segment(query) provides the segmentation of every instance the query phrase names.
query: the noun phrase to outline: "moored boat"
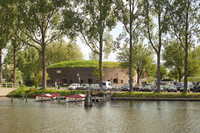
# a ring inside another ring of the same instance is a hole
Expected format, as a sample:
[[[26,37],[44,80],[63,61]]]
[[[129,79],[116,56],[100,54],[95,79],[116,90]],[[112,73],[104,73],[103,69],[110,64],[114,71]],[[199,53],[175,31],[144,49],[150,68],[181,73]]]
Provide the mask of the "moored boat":
[[[66,96],[66,102],[77,102],[85,100],[86,95],[82,94],[75,94],[77,95],[72,95]]]
[[[58,93],[54,93],[50,94],[45,94],[39,95],[35,95],[35,100],[38,101],[48,101],[57,99],[60,94]]]

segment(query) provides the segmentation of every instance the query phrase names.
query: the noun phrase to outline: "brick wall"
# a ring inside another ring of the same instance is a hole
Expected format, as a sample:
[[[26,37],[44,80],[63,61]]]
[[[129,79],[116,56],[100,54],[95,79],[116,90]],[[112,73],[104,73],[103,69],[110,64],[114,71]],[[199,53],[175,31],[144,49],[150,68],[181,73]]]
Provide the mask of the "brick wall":
[[[99,83],[99,81],[93,74],[94,68],[63,68],[59,69],[47,69],[50,79],[48,82],[48,84],[50,84],[54,85],[55,81],[61,82],[61,84],[63,84],[67,86],[71,84],[72,83],[79,83],[79,78],[80,76],[80,83]],[[103,74],[104,72],[103,81],[109,81],[113,84],[118,84],[122,86],[124,83],[128,83],[129,77],[126,71],[123,71],[119,68],[103,68]],[[136,74],[133,79],[133,84],[136,84]],[[78,73],[79,75],[78,77],[77,75]]]

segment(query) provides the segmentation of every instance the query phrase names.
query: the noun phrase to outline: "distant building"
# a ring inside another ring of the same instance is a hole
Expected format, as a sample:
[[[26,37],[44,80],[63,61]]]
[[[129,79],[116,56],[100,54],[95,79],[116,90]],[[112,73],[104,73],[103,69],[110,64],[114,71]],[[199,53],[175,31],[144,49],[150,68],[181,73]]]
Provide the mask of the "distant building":
[[[50,66],[47,70],[48,74],[49,74],[50,80],[47,81],[48,85],[54,85],[55,82],[59,82],[62,84],[60,85],[66,86],[70,85],[72,83],[88,83],[90,84],[95,83],[99,83],[99,79],[96,78],[93,74],[95,68],[98,67],[98,61],[71,61],[67,62],[63,62],[54,64]],[[119,63],[115,62],[103,62],[103,72],[104,76],[103,77],[103,81],[109,81],[113,84],[118,84],[122,86],[123,84],[128,83],[129,83],[129,76],[127,75],[127,71],[122,70],[119,66]],[[137,75],[136,77],[136,74],[133,78],[133,85],[136,84]]]

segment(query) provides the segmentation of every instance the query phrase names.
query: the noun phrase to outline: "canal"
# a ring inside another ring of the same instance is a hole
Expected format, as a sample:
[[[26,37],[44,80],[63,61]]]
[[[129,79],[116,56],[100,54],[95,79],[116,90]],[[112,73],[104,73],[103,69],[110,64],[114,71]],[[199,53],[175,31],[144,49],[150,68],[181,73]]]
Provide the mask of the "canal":
[[[24,101],[20,99],[14,99],[14,102],[12,104],[10,98],[4,98],[0,98],[0,133],[69,133],[138,133],[195,133],[200,132],[200,102],[189,102],[155,101],[112,101],[99,103],[95,103],[93,107],[89,108],[84,107],[84,103],[66,103],[62,100],[59,104],[57,101],[39,102],[35,102],[34,99],[28,99],[28,102]]]

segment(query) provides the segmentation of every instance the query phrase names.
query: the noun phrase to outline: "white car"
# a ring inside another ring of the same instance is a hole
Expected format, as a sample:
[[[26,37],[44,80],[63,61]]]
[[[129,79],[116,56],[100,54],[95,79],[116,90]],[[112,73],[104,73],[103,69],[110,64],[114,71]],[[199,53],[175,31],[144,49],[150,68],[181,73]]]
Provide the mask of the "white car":
[[[107,89],[105,90],[112,89],[111,83],[108,81],[102,81],[102,89]]]
[[[79,86],[80,88],[80,84],[76,83],[72,83],[68,88],[68,90],[76,90]]]

